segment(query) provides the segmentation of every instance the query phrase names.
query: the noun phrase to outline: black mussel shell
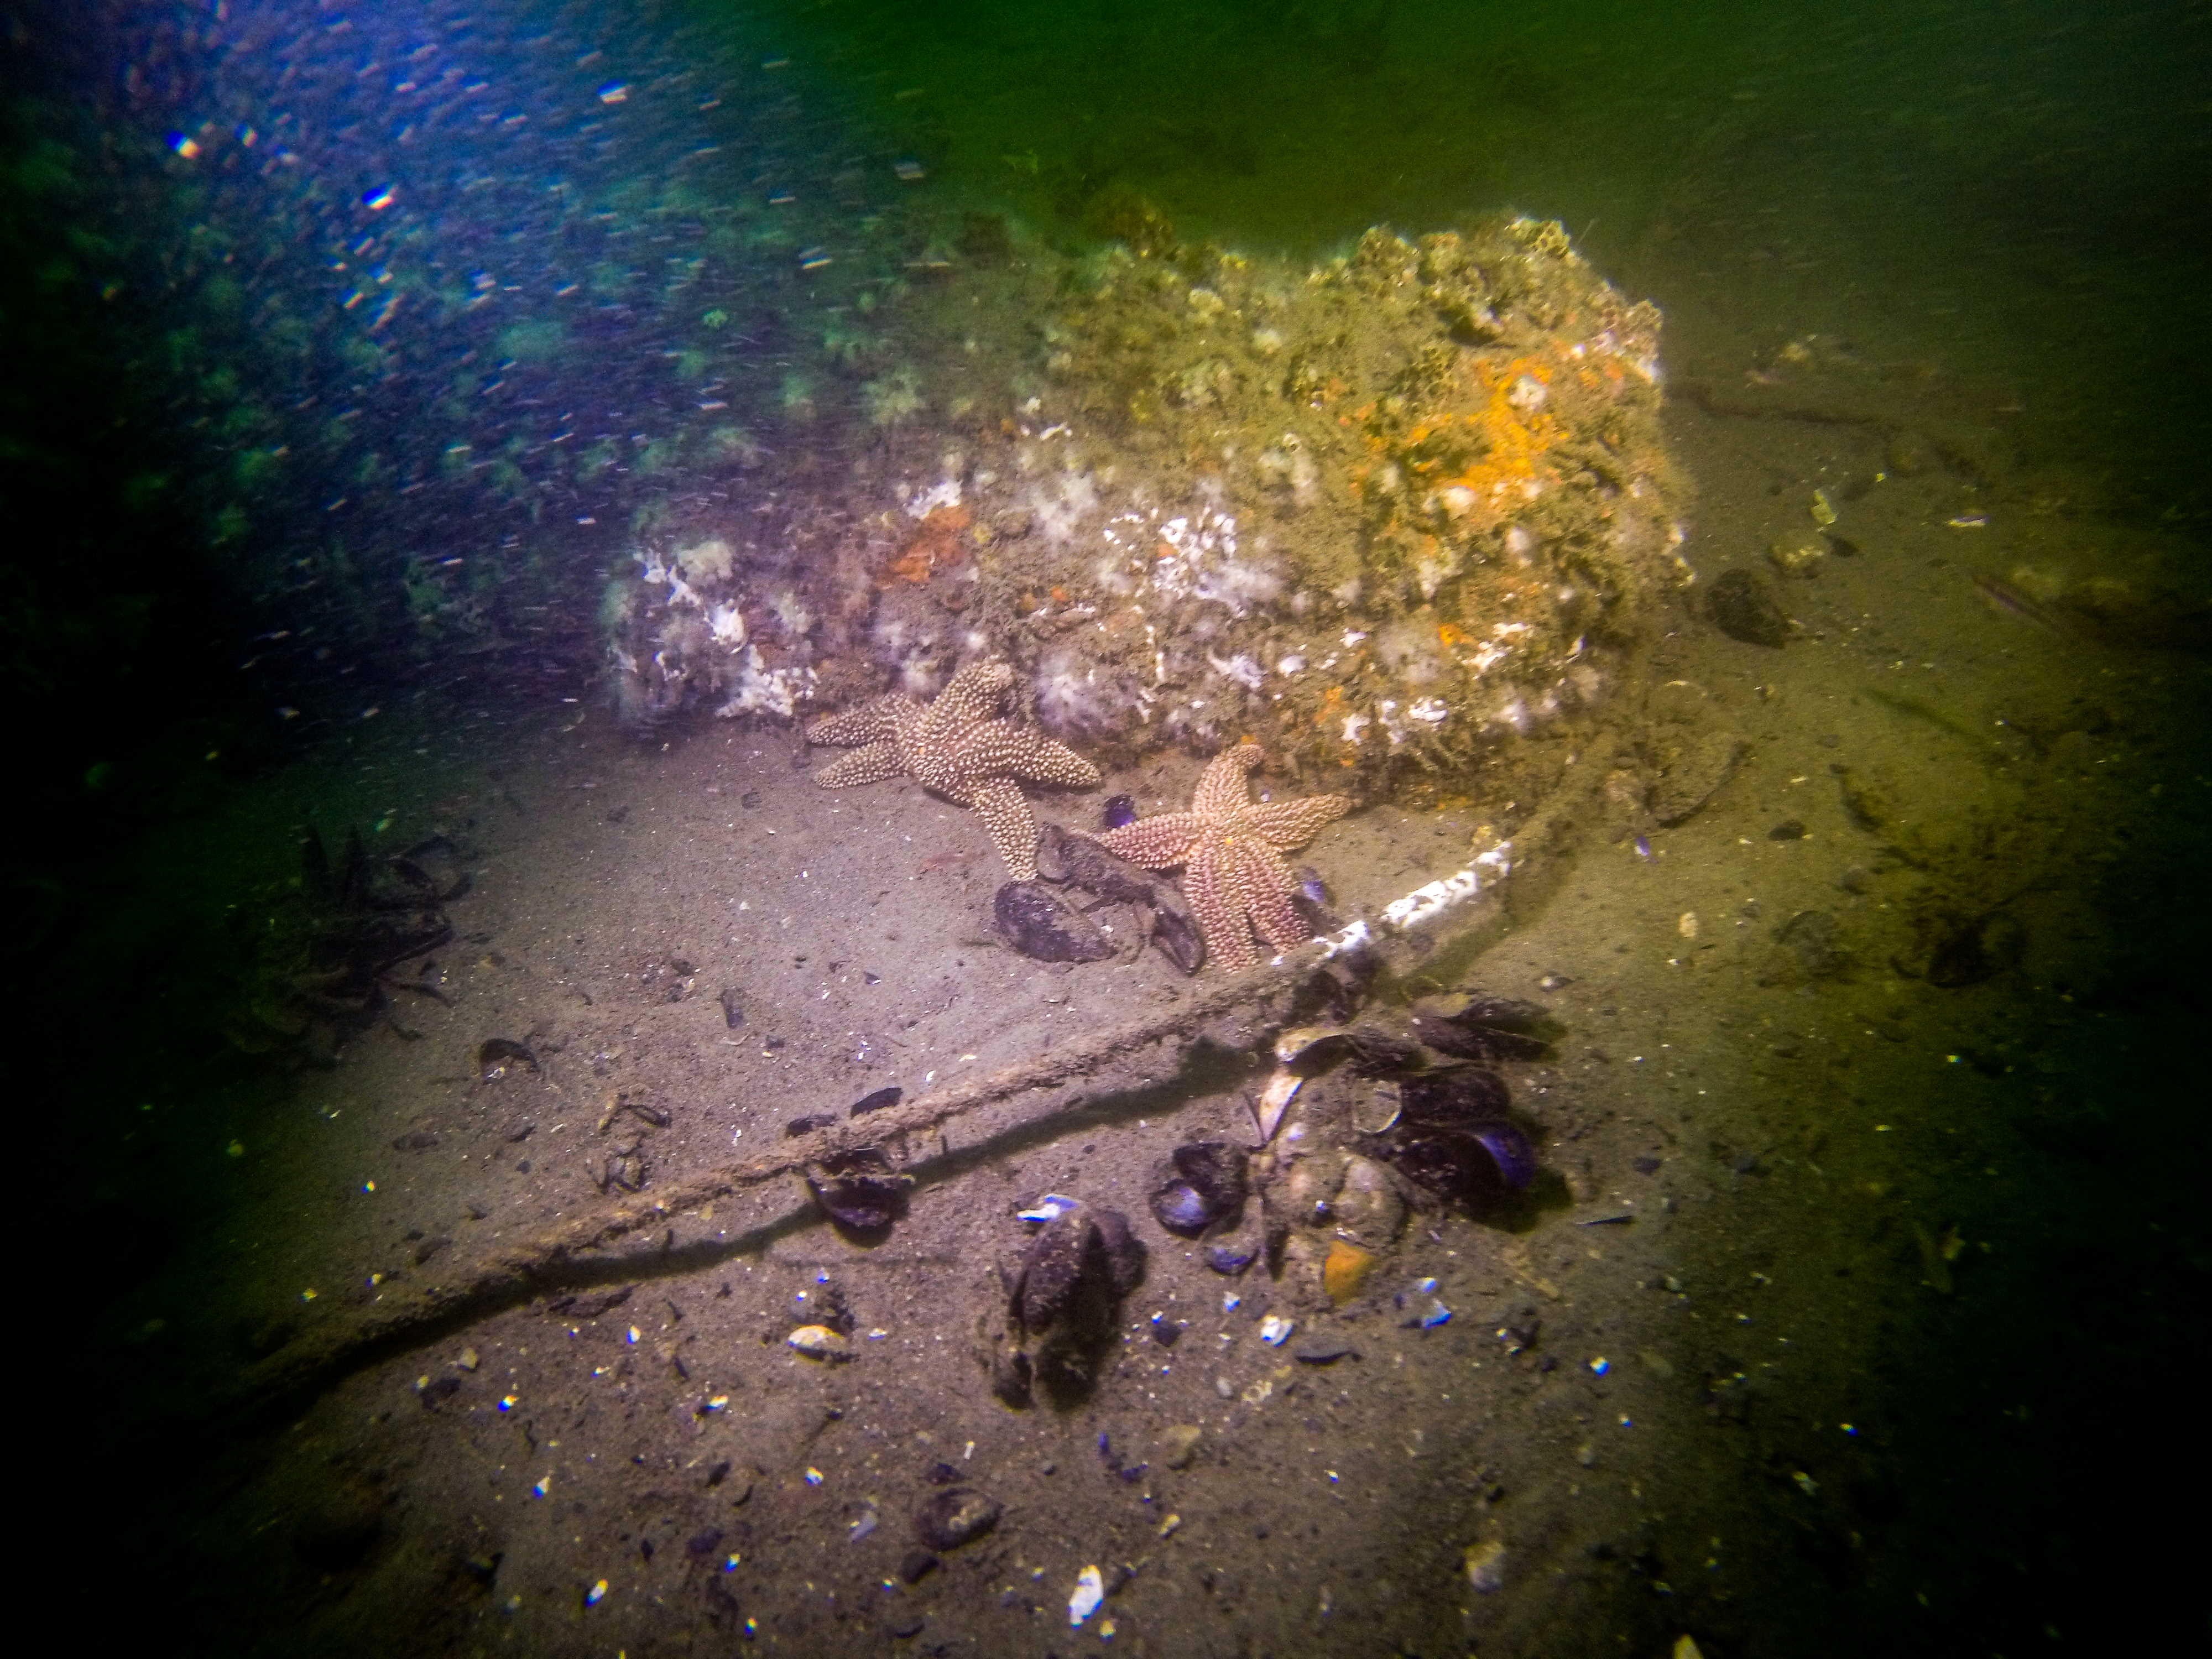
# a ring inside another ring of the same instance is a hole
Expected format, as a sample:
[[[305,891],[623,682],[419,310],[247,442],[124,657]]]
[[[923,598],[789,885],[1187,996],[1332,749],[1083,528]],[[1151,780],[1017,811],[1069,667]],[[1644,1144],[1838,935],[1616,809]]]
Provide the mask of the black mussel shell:
[[[889,1227],[901,1211],[912,1177],[892,1170],[881,1152],[872,1147],[843,1152],[808,1168],[807,1179],[817,1201],[836,1223],[855,1232],[875,1232]]]
[[[956,1486],[937,1492],[920,1505],[915,1518],[915,1534],[921,1541],[933,1550],[949,1551],[989,1533],[1001,1515],[1001,1505],[988,1496],[972,1489]]]
[[[1010,881],[1000,887],[994,900],[994,915],[999,931],[1020,953],[1046,962],[1085,962],[1101,960],[1115,954],[1115,945],[1103,934],[1094,921],[1069,905],[1042,881]]]
[[[1510,1188],[1519,1191],[1531,1186],[1539,1170],[1535,1151],[1522,1130],[1510,1121],[1499,1121],[1476,1125],[1469,1132],[1492,1158],[1500,1178]]]
[[[1243,1273],[1256,1258],[1256,1249],[1249,1244],[1241,1242],[1209,1243],[1204,1253],[1206,1265],[1216,1273],[1232,1277]]]
[[[1102,820],[1104,829],[1109,830],[1120,828],[1133,821],[1139,815],[1137,806],[1133,796],[1127,794],[1117,794],[1109,798],[1103,805]]]
[[[1099,1208],[1091,1210],[1108,1284],[1115,1297],[1127,1295],[1144,1279],[1147,1251],[1123,1214],[1115,1210]]]
[[[1154,908],[1152,943],[1185,975],[1195,974],[1205,960],[1204,937],[1193,915],[1179,906],[1163,903]]]
[[[1722,573],[1708,592],[1708,608],[1715,625],[1734,640],[1780,649],[1790,637],[1789,617],[1766,583],[1750,570],[1737,568]]]
[[[1097,1229],[1087,1207],[1078,1207],[1047,1224],[1031,1242],[1024,1256],[1012,1300],[1014,1316],[1024,1328],[1035,1332],[1048,1328],[1073,1299],[1097,1245]]]
[[[1535,1153],[1522,1131],[1509,1121],[1474,1121],[1451,1127],[1401,1123],[1385,1135],[1363,1138],[1365,1150],[1379,1154],[1414,1183],[1440,1198],[1479,1207],[1530,1186],[1539,1170]]]
[[[1423,1000],[1414,1005],[1411,1018],[1414,1028],[1428,1048],[1456,1058],[1483,1060],[1532,1060],[1547,1057],[1561,1029],[1541,1006],[1472,992]]]
[[[1167,1231],[1192,1237],[1238,1212],[1247,1194],[1246,1155],[1243,1150],[1224,1142],[1191,1143],[1176,1149],[1171,1158],[1176,1175],[1156,1188],[1149,1200],[1154,1216]]]
[[[1474,1067],[1404,1079],[1399,1085],[1402,1121],[1414,1127],[1456,1127],[1471,1122],[1503,1119],[1510,1106],[1510,1092],[1503,1079],[1492,1073]]]
[[[534,1074],[541,1073],[539,1064],[533,1052],[522,1042],[495,1036],[480,1043],[477,1057],[480,1074],[489,1079],[495,1075],[502,1075],[515,1066],[524,1067]]]
[[[1221,1212],[1183,1179],[1175,1179],[1155,1189],[1149,1200],[1154,1218],[1169,1231],[1188,1237],[1200,1235],[1219,1218]]]
[[[1176,1170],[1197,1192],[1222,1213],[1232,1212],[1243,1203],[1248,1192],[1248,1154],[1241,1148],[1224,1141],[1189,1143],[1176,1148],[1170,1157]]]

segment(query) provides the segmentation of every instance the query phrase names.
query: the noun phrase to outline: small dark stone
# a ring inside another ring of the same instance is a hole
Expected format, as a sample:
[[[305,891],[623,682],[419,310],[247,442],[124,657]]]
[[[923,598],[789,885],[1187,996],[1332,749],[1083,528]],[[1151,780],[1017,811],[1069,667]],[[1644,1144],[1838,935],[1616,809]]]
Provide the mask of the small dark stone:
[[[1800,820],[1790,819],[1776,824],[1767,833],[1767,839],[1777,842],[1788,842],[1803,839],[1808,834],[1808,826]]]
[[[809,1115],[791,1120],[785,1126],[786,1138],[797,1138],[834,1125],[839,1121],[833,1112]]]
[[[887,1633],[895,1639],[902,1640],[919,1635],[927,1626],[926,1617],[919,1614],[897,1617],[887,1621],[885,1627]]]
[[[503,1557],[503,1553],[479,1553],[467,1557],[463,1563],[464,1569],[479,1585],[488,1588],[493,1583]]]
[[[1633,1159],[1633,1166],[1638,1174],[1648,1176],[1656,1174],[1662,1166],[1662,1160],[1656,1157],[1642,1156]]]
[[[960,1471],[954,1466],[941,1460],[933,1462],[924,1473],[924,1479],[933,1486],[946,1486],[957,1484],[960,1478]]]
[[[1741,568],[1725,572],[1714,582],[1707,605],[1714,624],[1732,639],[1772,648],[1780,648],[1789,638],[1790,627],[1787,617],[1767,585],[1756,573]]]
[[[693,1535],[685,1545],[687,1556],[693,1560],[701,1560],[714,1553],[724,1535],[720,1528],[709,1528]]]
[[[1317,1366],[1331,1364],[1342,1358],[1358,1357],[1357,1350],[1348,1342],[1340,1338],[1316,1337],[1300,1343],[1292,1351],[1292,1357],[1301,1363]]]
[[[1103,805],[1102,822],[1104,828],[1109,830],[1120,828],[1133,821],[1138,816],[1138,809],[1133,796],[1125,793],[1110,796]]]
[[[720,1486],[727,1479],[732,1466],[731,1461],[725,1459],[715,1463],[708,1471],[706,1484],[710,1488]]]
[[[1000,1516],[1002,1506],[988,1496],[971,1488],[953,1487],[934,1494],[920,1506],[915,1516],[915,1529],[919,1540],[930,1550],[943,1551],[953,1549],[989,1532]]]
[[[726,988],[719,994],[718,1000],[723,1010],[726,1027],[732,1030],[741,1027],[744,1023],[744,1014],[741,1001],[741,994],[736,988]]]
[[[999,890],[994,904],[998,931],[1021,953],[1040,961],[1075,963],[1101,960],[1114,955],[1115,948],[1091,918],[1073,908],[1041,881],[1016,881],[1005,884]]]
[[[848,1116],[854,1118],[897,1105],[902,1097],[902,1090],[895,1085],[873,1091],[849,1108]]]
[[[395,1139],[392,1144],[396,1151],[423,1151],[438,1146],[441,1139],[436,1133],[423,1130],[415,1130]]]
[[[933,1553],[927,1549],[916,1548],[910,1551],[902,1559],[896,1571],[902,1582],[910,1585],[917,1583],[940,1565],[940,1559]]]
[[[421,1402],[426,1409],[434,1409],[459,1392],[463,1385],[460,1378],[450,1376],[435,1378],[418,1391]]]
[[[1173,1349],[1186,1328],[1180,1322],[1161,1320],[1151,1325],[1152,1340],[1158,1345],[1164,1348]]]

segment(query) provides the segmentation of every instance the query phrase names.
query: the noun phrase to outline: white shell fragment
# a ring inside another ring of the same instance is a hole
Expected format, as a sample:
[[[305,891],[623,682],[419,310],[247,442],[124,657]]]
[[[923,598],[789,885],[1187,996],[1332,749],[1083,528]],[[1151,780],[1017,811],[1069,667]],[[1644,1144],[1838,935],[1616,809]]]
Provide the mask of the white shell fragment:
[[[1104,1588],[1101,1571],[1096,1565],[1088,1565],[1081,1570],[1068,1603],[1070,1627],[1079,1627],[1104,1600]]]
[[[850,1357],[852,1345],[846,1336],[825,1326],[817,1324],[799,1327],[792,1331],[786,1339],[788,1346],[800,1354],[822,1360],[841,1360]]]
[[[1034,1223],[1049,1223],[1079,1206],[1080,1201],[1061,1194],[1048,1193],[1034,1206],[1017,1212],[1017,1218]]]
[[[1270,1346],[1279,1346],[1288,1339],[1295,1331],[1297,1321],[1271,1314],[1262,1320],[1259,1330],[1260,1340]]]
[[[1253,1103],[1252,1109],[1261,1145],[1264,1146],[1272,1139],[1281,1121],[1285,1109],[1302,1085],[1304,1079],[1293,1073],[1279,1069],[1273,1074]]]

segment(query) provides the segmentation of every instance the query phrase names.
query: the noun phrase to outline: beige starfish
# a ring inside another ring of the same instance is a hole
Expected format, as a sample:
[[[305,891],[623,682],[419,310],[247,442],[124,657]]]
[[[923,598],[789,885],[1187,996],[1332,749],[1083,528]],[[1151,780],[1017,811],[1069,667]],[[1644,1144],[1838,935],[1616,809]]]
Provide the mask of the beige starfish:
[[[1261,747],[1246,743],[1218,755],[1200,778],[1190,810],[1141,818],[1097,837],[1115,853],[1151,869],[1183,866],[1182,888],[1213,957],[1231,971],[1254,967],[1260,959],[1252,941],[1254,929],[1278,951],[1290,948],[1314,936],[1290,900],[1297,881],[1280,854],[1303,846],[1324,825],[1349,811],[1352,803],[1346,796],[1328,795],[1263,804],[1250,801],[1246,776],[1265,757]]]
[[[1017,780],[1075,787],[1092,787],[1101,781],[1097,769],[1075,752],[1030,727],[998,717],[1014,676],[1004,662],[984,662],[960,670],[930,705],[896,692],[816,724],[808,733],[811,743],[860,746],[816,774],[817,783],[832,789],[909,775],[933,793],[978,811],[1012,880],[1035,880],[1037,825]]]

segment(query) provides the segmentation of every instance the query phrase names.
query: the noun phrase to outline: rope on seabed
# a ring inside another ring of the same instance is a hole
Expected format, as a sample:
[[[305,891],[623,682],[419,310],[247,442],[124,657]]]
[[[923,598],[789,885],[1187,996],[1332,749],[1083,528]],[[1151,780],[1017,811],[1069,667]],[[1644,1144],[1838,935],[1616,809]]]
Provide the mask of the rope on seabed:
[[[465,1276],[447,1283],[393,1285],[372,1306],[311,1331],[243,1373],[226,1403],[249,1407],[351,1367],[375,1350],[398,1348],[443,1321],[472,1312],[490,1313],[571,1260],[722,1198],[848,1151],[933,1128],[967,1112],[1032,1091],[1059,1086],[1132,1051],[1164,1039],[1191,1036],[1199,1027],[1243,1006],[1294,986],[1330,958],[1374,945],[1376,932],[1401,934],[1492,889],[1510,872],[1515,843],[1507,841],[1480,856],[1467,867],[1414,890],[1383,908],[1373,929],[1363,920],[1217,984],[1164,1014],[1133,1020],[989,1073],[870,1114],[860,1123],[847,1119],[737,1162],[690,1176],[654,1194],[594,1206],[558,1224],[489,1249]],[[1532,825],[1517,838],[1523,846],[1548,839],[1603,767],[1586,764],[1579,789],[1565,789],[1540,826]],[[1051,1109],[1046,1118],[1089,1103],[1079,1095]]]
[[[488,1249],[464,1277],[441,1283],[392,1285],[374,1305],[305,1334],[243,1375],[236,1395],[246,1402],[283,1392],[347,1365],[369,1349],[403,1345],[408,1334],[465,1310],[520,1291],[565,1262],[732,1194],[792,1174],[843,1152],[932,1129],[967,1112],[1032,1091],[1056,1087],[1150,1043],[1193,1034],[1199,1026],[1299,981],[1301,976],[1367,935],[1364,923],[1216,985],[1169,1013],[1124,1023],[1043,1054],[870,1114],[862,1121],[845,1120],[744,1159],[690,1176],[651,1194],[594,1206],[559,1224]],[[1054,1114],[1086,1103],[1080,1095],[1053,1109]]]

